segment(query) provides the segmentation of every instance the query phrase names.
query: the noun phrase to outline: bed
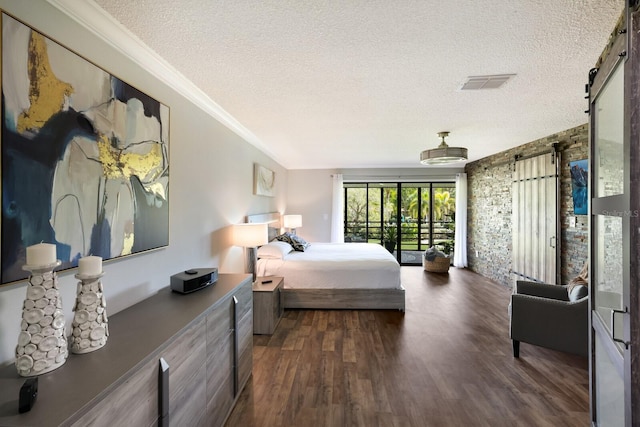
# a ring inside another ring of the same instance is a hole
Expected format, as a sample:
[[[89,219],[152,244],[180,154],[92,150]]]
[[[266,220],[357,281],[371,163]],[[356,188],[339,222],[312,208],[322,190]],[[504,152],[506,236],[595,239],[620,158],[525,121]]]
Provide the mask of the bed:
[[[396,259],[381,245],[369,243],[311,243],[302,251],[290,250],[280,242],[274,239],[279,232],[279,214],[262,214],[248,217],[248,222],[270,222],[276,226],[270,228],[270,243],[258,249],[258,257],[256,272],[258,276],[284,276],[283,302],[284,308],[311,309],[396,309],[405,311],[405,292],[400,280],[400,267]]]

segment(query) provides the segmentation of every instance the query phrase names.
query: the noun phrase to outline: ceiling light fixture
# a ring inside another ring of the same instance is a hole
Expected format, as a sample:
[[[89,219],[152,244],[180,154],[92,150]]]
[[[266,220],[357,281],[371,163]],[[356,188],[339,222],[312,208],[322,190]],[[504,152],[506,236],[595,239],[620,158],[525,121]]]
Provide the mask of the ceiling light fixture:
[[[467,160],[467,149],[460,147],[450,147],[446,144],[445,139],[449,134],[451,132],[445,131],[438,133],[438,136],[442,138],[440,145],[436,148],[422,151],[420,158],[420,162],[425,165],[436,165],[452,163]]]

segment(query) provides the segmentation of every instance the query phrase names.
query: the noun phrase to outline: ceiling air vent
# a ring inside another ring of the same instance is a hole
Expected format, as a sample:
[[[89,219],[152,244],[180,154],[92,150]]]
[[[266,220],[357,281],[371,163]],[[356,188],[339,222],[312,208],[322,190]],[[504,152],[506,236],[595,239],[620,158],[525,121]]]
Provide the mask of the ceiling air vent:
[[[459,90],[469,90],[492,89],[496,89],[500,87],[510,79],[517,74],[501,74],[499,75],[471,76],[469,76],[467,81],[462,84]]]

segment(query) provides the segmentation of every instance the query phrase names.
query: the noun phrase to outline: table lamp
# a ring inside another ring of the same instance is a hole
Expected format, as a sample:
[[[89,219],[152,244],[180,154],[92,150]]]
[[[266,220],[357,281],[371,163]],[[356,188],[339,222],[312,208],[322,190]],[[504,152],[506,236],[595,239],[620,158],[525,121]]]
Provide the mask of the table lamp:
[[[294,214],[290,215],[284,215],[283,218],[283,224],[285,228],[286,229],[290,229],[291,234],[296,234],[296,233],[295,229],[301,227],[302,225],[302,216],[298,214],[292,215]]]
[[[255,282],[256,277],[256,266],[257,254],[256,250],[257,246],[263,245],[268,243],[268,228],[267,223],[244,223],[240,224],[235,224],[233,228],[233,241],[236,246],[243,246],[245,253],[245,273],[251,273]]]

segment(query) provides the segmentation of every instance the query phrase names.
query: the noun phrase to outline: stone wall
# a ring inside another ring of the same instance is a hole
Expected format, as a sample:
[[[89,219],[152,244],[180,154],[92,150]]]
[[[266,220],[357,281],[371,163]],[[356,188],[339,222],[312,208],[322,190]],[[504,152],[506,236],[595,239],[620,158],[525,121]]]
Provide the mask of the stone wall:
[[[520,146],[468,164],[465,168],[468,180],[468,261],[470,269],[480,274],[506,286],[511,286],[515,277],[511,275],[512,257],[512,174],[515,155],[526,156],[550,149],[553,143],[558,143],[561,171],[560,181],[561,263],[561,282],[565,283],[579,273],[588,257],[588,215],[574,215],[569,162],[589,158],[588,125],[585,124]],[[570,217],[576,217],[576,227],[570,227]]]

